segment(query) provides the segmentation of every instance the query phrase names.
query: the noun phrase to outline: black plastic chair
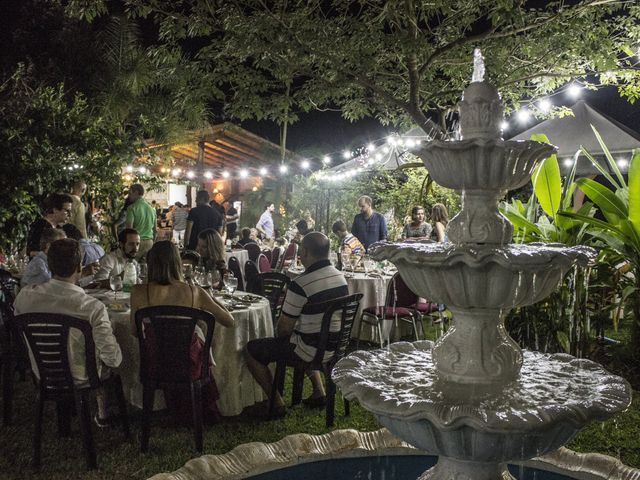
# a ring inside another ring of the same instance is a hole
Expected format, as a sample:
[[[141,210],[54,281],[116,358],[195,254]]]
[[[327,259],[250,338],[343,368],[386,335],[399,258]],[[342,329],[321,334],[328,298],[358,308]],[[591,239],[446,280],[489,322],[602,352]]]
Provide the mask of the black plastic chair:
[[[7,271],[0,269],[0,380],[2,384],[3,412],[3,426],[9,426],[12,421],[14,384],[14,376],[16,368],[20,370],[23,380],[25,375],[26,366],[28,361],[24,345],[18,341],[15,328],[13,304],[18,286],[18,282]]]
[[[245,281],[246,291],[253,294],[262,295],[262,286],[260,282],[259,273],[258,269],[255,263],[249,260],[245,262]]]
[[[291,242],[287,247],[284,253],[278,263],[276,270],[281,271],[285,270],[292,262],[296,258],[298,250],[298,243]]]
[[[70,431],[70,405],[74,404],[79,415],[87,467],[89,470],[97,468],[97,460],[91,427],[92,421],[90,411],[90,392],[110,383],[114,384],[124,435],[129,440],[130,434],[126,403],[120,377],[112,372],[108,378],[100,379],[97,372],[95,347],[91,325],[88,321],[65,315],[46,313],[29,313],[15,316],[15,324],[20,337],[25,339],[29,349],[35,360],[37,372],[33,372],[34,380],[38,389],[36,409],[33,464],[38,469],[41,464],[41,446],[44,408],[46,400],[56,402],[58,414],[58,430],[60,435],[68,435]],[[84,337],[85,353],[85,365],[88,381],[76,384],[72,376],[68,355],[69,333],[71,328],[79,330]]]
[[[274,332],[282,307],[287,289],[292,279],[281,273],[275,272],[267,272],[258,274],[257,278],[253,284],[251,293],[257,294],[265,297],[269,300],[274,328]]]
[[[255,263],[257,263],[261,250],[260,246],[256,243],[252,242],[245,244],[244,248],[248,253],[249,260]]]
[[[228,268],[238,280],[238,284],[237,289],[241,291],[245,291],[245,284],[243,278],[242,271],[240,267],[239,260],[235,256],[231,256],[228,261]]]
[[[183,387],[189,387],[191,394],[195,446],[198,453],[203,451],[203,422],[202,387],[212,382],[209,373],[209,357],[215,324],[214,316],[206,311],[189,307],[166,305],[142,308],[136,312],[135,320],[140,352],[140,380],[143,385],[143,407],[141,437],[141,452],[147,452],[150,433],[150,419],[156,390],[161,388],[176,389]],[[201,368],[197,378],[192,380],[190,348],[196,326],[199,321],[206,323],[206,331],[204,345],[201,352]],[[155,363],[151,363],[148,357],[150,348],[155,349]],[[153,337],[153,345],[146,343],[151,330]]]
[[[281,248],[279,247],[274,247],[271,253],[271,269],[273,270],[277,270],[278,265],[281,254]]]
[[[324,303],[322,308],[324,312],[315,357],[309,362],[291,362],[281,361],[277,363],[270,401],[270,410],[273,409],[276,391],[283,395],[286,366],[294,367],[294,373],[292,385],[292,406],[301,403],[304,375],[307,370],[315,370],[322,371],[325,377],[327,401],[325,412],[326,428],[333,427],[335,415],[335,402],[336,386],[331,377],[332,370],[336,363],[345,355],[350,339],[353,324],[363,294],[359,293],[339,298]],[[329,331],[335,315],[340,315],[340,329],[333,332]],[[344,404],[345,416],[350,414],[349,400],[343,399]],[[330,358],[325,361],[325,352],[333,352]]]

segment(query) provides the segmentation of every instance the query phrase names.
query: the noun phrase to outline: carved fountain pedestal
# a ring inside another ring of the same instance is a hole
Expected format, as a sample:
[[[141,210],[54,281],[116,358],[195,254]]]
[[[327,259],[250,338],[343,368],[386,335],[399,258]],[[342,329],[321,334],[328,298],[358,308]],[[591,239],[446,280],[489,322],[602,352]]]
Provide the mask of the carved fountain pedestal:
[[[423,474],[421,479],[492,480],[512,478],[506,468],[507,462],[526,460],[557,449],[570,440],[589,420],[604,419],[629,407],[632,389],[624,379],[610,374],[594,362],[576,359],[568,355],[522,351],[508,334],[502,321],[511,308],[533,304],[549,295],[572,265],[592,262],[596,254],[591,248],[543,244],[511,245],[512,225],[498,210],[498,201],[507,190],[518,188],[528,182],[537,163],[554,152],[555,146],[532,141],[510,142],[501,139],[502,105],[496,89],[478,77],[483,68],[477,55],[473,82],[464,92],[460,107],[461,141],[432,141],[417,152],[436,183],[462,192],[462,209],[447,226],[450,243],[375,244],[371,256],[392,261],[409,287],[418,295],[448,306],[454,317],[446,334],[436,342],[395,343],[385,350],[355,352],[337,363],[332,376],[347,398],[356,399],[393,433],[417,448],[439,456],[438,464]]]

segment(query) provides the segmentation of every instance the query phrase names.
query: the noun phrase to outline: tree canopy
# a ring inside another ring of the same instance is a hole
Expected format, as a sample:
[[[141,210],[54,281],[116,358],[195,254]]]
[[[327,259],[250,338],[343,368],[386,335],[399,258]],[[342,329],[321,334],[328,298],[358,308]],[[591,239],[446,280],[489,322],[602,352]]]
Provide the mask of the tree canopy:
[[[597,83],[618,84],[620,93],[635,101],[640,90],[640,76],[636,52],[640,29],[640,5],[610,0],[556,1],[472,0],[298,0],[185,0],[165,3],[157,0],[123,0],[129,15],[152,20],[159,28],[158,56],[186,51],[205,78],[210,98],[224,102],[227,113],[237,118],[270,119],[280,123],[296,121],[298,113],[338,105],[346,118],[353,120],[372,115],[384,123],[399,125],[415,123],[429,130],[428,118],[436,118],[442,126],[471,76],[472,48],[481,47],[486,59],[488,77],[499,89],[511,109],[522,101],[556,89],[575,77],[591,86]],[[109,2],[70,1],[67,8],[70,14],[90,20],[108,11]]]

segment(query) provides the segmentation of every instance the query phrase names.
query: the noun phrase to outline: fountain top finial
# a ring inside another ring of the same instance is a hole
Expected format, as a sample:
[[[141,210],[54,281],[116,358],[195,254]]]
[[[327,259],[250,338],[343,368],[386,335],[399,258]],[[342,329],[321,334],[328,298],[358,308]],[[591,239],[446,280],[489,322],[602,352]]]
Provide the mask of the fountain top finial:
[[[473,69],[472,82],[484,82],[485,69],[484,58],[479,47],[474,49]]]

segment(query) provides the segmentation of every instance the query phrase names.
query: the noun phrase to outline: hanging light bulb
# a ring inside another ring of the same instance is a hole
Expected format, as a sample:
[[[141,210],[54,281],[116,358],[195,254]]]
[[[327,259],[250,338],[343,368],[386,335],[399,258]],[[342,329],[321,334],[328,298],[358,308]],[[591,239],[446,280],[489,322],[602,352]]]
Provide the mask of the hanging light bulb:
[[[191,179],[194,178],[195,174],[193,171],[188,171],[187,174],[187,178]]]
[[[548,113],[551,110],[552,104],[547,98],[540,100],[537,105],[539,110],[544,113]]]
[[[126,172],[130,173],[133,172],[134,169],[132,165],[127,165],[126,168]],[[74,166],[75,168],[75,165]]]
[[[205,178],[210,179],[214,178],[213,177],[213,175],[211,171],[206,171],[204,174]]]
[[[239,173],[240,177],[242,178],[246,178],[248,175],[248,170],[246,169],[241,169]]]
[[[306,170],[310,168],[310,162],[307,160],[303,160],[301,163],[301,168]]]
[[[229,178],[230,174],[227,170],[224,170],[222,173],[222,177],[226,179],[227,178]]]
[[[351,152],[347,150],[346,149],[343,153],[343,158],[347,160],[349,160],[351,157]]]
[[[390,148],[388,146],[384,146],[386,147],[383,147],[383,153],[387,154],[388,152],[389,154]]]
[[[327,155],[323,157],[323,162],[325,165],[329,165],[332,161],[331,157]]]
[[[500,126],[501,130],[505,131],[508,130],[509,124],[508,122],[503,120]]]
[[[522,123],[526,123],[529,120],[530,116],[530,112],[525,108],[518,110],[517,115],[518,120]]]
[[[567,92],[570,97],[575,99],[579,97],[581,93],[582,89],[582,87],[576,83],[572,83],[567,89]]]
[[[568,158],[563,161],[563,165],[566,167],[571,167],[573,164],[573,159],[569,158]]]
[[[140,174],[144,174],[143,175],[147,173],[147,171],[146,167],[142,166],[138,168],[138,170]]]
[[[266,167],[261,167],[259,170],[260,175],[264,176],[267,175],[268,171]]]
[[[288,171],[288,167],[286,165],[282,164],[279,168],[280,173],[283,174],[287,172]]]
[[[407,139],[405,143],[407,148],[413,148],[415,145],[415,143],[413,139]]]
[[[376,148],[374,144],[373,143],[369,143],[367,146],[367,150],[371,153],[375,151]]]
[[[395,137],[391,136],[390,135],[387,139],[387,143],[390,145],[395,146],[397,142]]]
[[[181,169],[177,168],[174,168],[172,172],[172,176],[176,177],[180,176],[181,172]]]

